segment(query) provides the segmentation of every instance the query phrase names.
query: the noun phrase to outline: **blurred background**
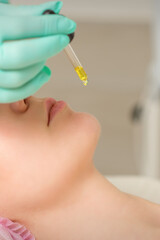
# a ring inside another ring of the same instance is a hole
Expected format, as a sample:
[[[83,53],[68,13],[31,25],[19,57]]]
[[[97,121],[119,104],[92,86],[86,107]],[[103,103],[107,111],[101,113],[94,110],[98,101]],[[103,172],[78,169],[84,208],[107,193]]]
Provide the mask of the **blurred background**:
[[[61,53],[49,59],[46,65],[51,69],[52,73],[50,81],[39,90],[35,95],[37,97],[52,97],[58,100],[64,100],[74,109],[81,112],[88,112],[94,115],[99,121],[101,125],[101,136],[95,152],[94,159],[95,165],[100,172],[105,175],[132,174],[136,175],[140,174],[140,157],[137,157],[137,147],[142,147],[139,143],[141,127],[141,122],[136,123],[131,120],[131,113],[147,81],[148,71],[151,62],[152,54],[151,38],[152,34],[153,4],[153,0],[96,0],[92,1],[88,0],[64,0],[61,13],[74,20],[77,24],[77,28],[74,39],[71,45],[75,51],[88,75],[89,83],[87,87],[83,86],[64,52]],[[10,0],[14,4],[22,4],[27,5],[44,3],[44,0]]]

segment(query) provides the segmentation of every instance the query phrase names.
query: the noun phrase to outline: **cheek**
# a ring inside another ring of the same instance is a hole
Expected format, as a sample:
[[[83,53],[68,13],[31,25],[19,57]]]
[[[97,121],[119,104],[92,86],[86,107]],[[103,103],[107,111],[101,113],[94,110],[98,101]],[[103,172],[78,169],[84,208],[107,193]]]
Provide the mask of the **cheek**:
[[[38,161],[42,155],[45,156],[47,151],[45,146],[47,139],[47,135],[45,131],[40,126],[34,127],[31,125],[25,126],[25,123],[21,124],[21,122],[17,123],[14,122],[14,124],[9,124],[3,125],[3,128],[0,127],[0,173],[1,171],[0,177],[6,180],[13,181],[14,183],[14,179],[18,179],[15,181],[20,182],[24,178],[30,177],[37,172],[36,166],[38,166]],[[31,170],[34,169],[34,172]]]
[[[40,145],[41,138],[43,141],[43,134],[40,127],[32,127],[32,125],[28,126],[21,122],[17,123],[14,122],[14,124],[10,124],[8,123],[1,125],[0,130],[0,152],[1,156],[0,158],[1,160],[6,159],[5,161],[10,161],[10,165],[16,161],[21,161],[28,156],[29,157],[31,152],[32,152],[34,153],[34,149],[36,149],[37,145]]]
[[[3,127],[0,136],[0,151],[1,155],[0,160],[0,168],[1,172],[0,177],[3,196],[7,196],[4,200],[4,205],[11,209],[16,206],[21,207],[31,206],[35,207],[37,205],[49,203],[49,198],[51,202],[53,202],[52,195],[52,189],[57,190],[57,196],[59,191],[64,192],[63,189],[66,183],[68,187],[73,181],[73,172],[76,176],[78,170],[90,159],[91,159],[96,147],[100,133],[100,125],[95,117],[87,113],[77,113],[75,112],[66,119],[58,123],[53,130],[47,131],[39,126],[32,128],[25,128],[24,123],[22,126],[18,124],[7,125],[6,123],[7,128]],[[7,199],[12,199],[12,201],[7,201]]]
[[[30,131],[25,129],[22,134],[18,131],[13,139],[11,133],[10,137],[7,135],[0,136],[0,154],[1,152],[0,161],[0,185],[1,193],[4,197],[3,201],[1,201],[0,206],[6,206],[6,208],[10,209],[18,207],[20,208],[25,206],[34,207],[38,204],[46,201],[46,197],[51,189],[50,185],[52,176],[48,175],[50,172],[50,168],[52,168],[50,159],[47,158],[49,154],[48,142],[48,135],[39,129],[39,131],[34,128],[34,134]],[[8,199],[12,199],[12,201],[6,200]]]

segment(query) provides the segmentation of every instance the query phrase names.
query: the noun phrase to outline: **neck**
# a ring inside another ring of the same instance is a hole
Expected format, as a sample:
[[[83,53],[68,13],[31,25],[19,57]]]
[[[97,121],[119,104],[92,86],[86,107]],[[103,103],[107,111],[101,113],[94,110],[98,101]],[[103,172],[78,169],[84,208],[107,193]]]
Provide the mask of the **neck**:
[[[91,233],[89,233],[90,229],[94,227],[91,225],[103,221],[101,212],[109,212],[109,207],[113,199],[117,199],[117,195],[118,190],[111,184],[94,168],[91,174],[86,178],[80,180],[74,187],[70,192],[70,194],[57,204],[51,207],[42,210],[37,213],[33,213],[28,216],[23,223],[31,232],[35,237],[36,240],[43,240],[45,239],[50,240],[57,239],[62,240],[67,239],[76,239],[77,233],[80,237],[81,235],[80,239],[86,239],[87,234],[89,237]],[[89,219],[91,226],[90,226],[86,219]],[[82,233],[81,229],[85,229]],[[90,215],[93,214],[92,218]],[[101,226],[103,229],[103,224]],[[95,211],[95,214],[92,213]],[[85,227],[88,225],[88,228]]]
[[[106,179],[93,167],[91,171],[79,178],[80,179],[72,184],[72,189],[68,190],[63,196],[57,198],[56,202],[51,205],[39,210],[24,210],[17,214],[18,210],[15,210],[13,214],[4,214],[0,215],[8,218],[13,221],[16,221],[25,226],[32,233],[36,240],[45,240],[43,239],[51,240],[55,239],[64,240],[77,239],[77,235],[80,239],[87,240],[94,236],[94,239],[106,239],[107,236],[112,236],[116,229],[118,235],[117,238],[121,232],[121,225],[119,225],[119,219],[124,225],[130,223],[130,215],[135,223],[131,222],[131,227],[134,233],[134,226],[139,226],[140,229],[144,228],[144,219],[148,219],[149,225],[145,226],[145,229],[150,233],[152,228],[155,232],[155,227],[159,226],[160,207],[156,204],[150,203],[147,201],[121,192]],[[119,238],[124,240],[124,236]],[[137,211],[137,209],[141,209],[141,211]],[[156,239],[160,239],[160,238],[153,238]],[[118,227],[120,228],[118,232]],[[130,237],[130,232],[128,237]]]

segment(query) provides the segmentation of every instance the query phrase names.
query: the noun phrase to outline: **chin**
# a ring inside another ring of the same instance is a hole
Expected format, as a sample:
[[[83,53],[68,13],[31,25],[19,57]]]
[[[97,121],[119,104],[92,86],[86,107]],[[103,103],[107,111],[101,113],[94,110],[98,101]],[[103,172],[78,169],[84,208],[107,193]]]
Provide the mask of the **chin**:
[[[99,138],[101,131],[101,126],[98,120],[92,115],[88,113],[82,112],[78,112],[77,115],[77,126],[79,126],[78,129],[85,135],[87,140],[89,141],[93,141],[92,140],[97,142]]]

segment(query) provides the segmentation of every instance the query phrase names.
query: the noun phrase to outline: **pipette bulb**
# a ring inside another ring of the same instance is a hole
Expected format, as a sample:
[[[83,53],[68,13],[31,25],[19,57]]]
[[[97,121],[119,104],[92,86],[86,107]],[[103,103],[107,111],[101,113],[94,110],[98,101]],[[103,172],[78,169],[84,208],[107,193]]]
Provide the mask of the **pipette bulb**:
[[[75,35],[74,31],[73,33],[69,34],[68,35],[70,39],[70,44],[73,39]]]

